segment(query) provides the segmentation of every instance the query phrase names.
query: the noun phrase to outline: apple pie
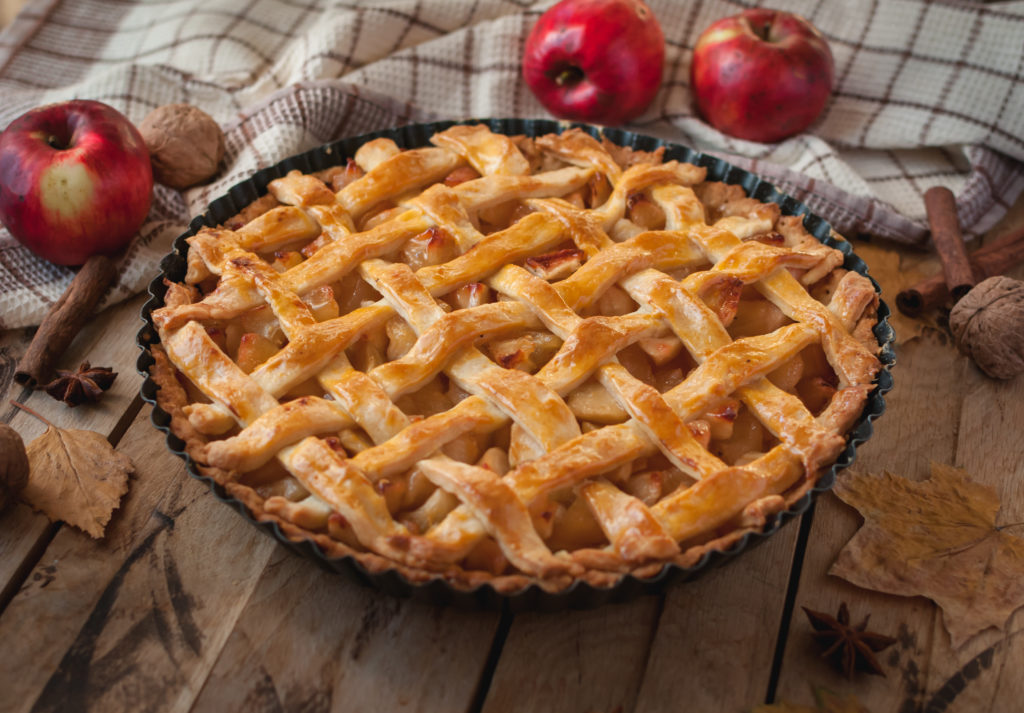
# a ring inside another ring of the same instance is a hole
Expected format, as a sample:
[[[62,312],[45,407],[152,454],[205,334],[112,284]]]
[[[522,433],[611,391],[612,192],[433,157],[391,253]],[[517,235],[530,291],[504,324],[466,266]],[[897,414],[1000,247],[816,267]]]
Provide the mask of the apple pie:
[[[429,145],[404,149],[387,137],[366,141],[344,164],[311,173],[292,171],[270,182],[266,194],[224,223],[190,235],[183,280],[167,281],[162,306],[151,313],[160,341],[151,348],[158,400],[199,473],[214,479],[258,520],[271,521],[292,541],[311,540],[326,557],[351,557],[372,574],[394,569],[412,583],[440,580],[462,591],[487,583],[503,594],[534,585],[556,593],[579,581],[608,588],[628,574],[649,578],[668,565],[692,566],[708,551],[727,548],[747,533],[760,531],[808,491],[841,453],[879,373],[876,289],[866,276],[844,268],[844,254],[809,235],[799,216],[783,216],[778,205],[749,198],[739,186],[707,180],[705,168],[611,143],[577,128],[535,137],[497,134],[485,125],[455,125],[432,134]]]

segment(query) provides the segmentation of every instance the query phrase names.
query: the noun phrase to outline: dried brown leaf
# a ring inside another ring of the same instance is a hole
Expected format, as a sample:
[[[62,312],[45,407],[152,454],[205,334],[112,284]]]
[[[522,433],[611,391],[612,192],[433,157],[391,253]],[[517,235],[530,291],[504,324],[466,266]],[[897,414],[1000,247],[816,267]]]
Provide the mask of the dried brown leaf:
[[[97,539],[102,537],[106,526],[128,488],[128,476],[135,470],[130,459],[122,453],[117,452],[103,436],[93,431],[73,429],[61,429],[50,425],[46,431],[27,446],[30,468],[29,481],[22,494],[23,500],[44,513],[52,520],[61,520],[82,530]]]
[[[834,493],[861,513],[866,522],[840,553],[829,572],[867,589],[905,596],[925,595],[942,608],[944,622],[955,648],[988,626],[1001,629],[1014,611],[1024,605],[1024,539],[1011,535],[995,524],[1001,504],[994,490],[970,480],[966,472],[951,466],[933,463],[929,480],[916,482],[888,473],[877,475],[849,473],[837,481]]]

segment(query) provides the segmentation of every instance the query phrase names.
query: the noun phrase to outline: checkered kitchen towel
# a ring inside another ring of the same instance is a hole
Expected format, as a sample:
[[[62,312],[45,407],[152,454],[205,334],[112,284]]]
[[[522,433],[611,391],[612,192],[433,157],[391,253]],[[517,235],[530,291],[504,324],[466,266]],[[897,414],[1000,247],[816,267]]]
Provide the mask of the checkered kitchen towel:
[[[523,40],[541,12],[553,3],[521,0],[386,0],[317,2],[309,0],[29,0],[26,8],[0,37],[0,127],[37,105],[72,98],[92,98],[114,105],[138,123],[154,106],[183,101],[202,107],[223,125],[228,140],[225,166],[215,183],[180,193],[158,186],[151,215],[121,263],[119,280],[106,305],[142,291],[189,217],[256,169],[335,138],[415,121],[497,116],[542,117],[547,115],[519,78]],[[773,180],[780,188],[799,197],[846,234],[869,233],[922,245],[927,239],[921,196],[928,187],[942,183],[955,189],[962,223],[975,235],[991,225],[1024,188],[1024,2],[973,4],[934,0],[776,0],[767,4],[803,13],[828,37],[836,60],[838,88],[823,117],[808,133],[771,146],[726,138],[694,116],[688,82],[691,52],[699,33],[712,21],[759,3],[730,0],[650,0],[668,39],[663,85],[649,111],[628,127],[716,153]],[[34,258],[4,231],[0,233],[0,329],[37,324],[70,280],[71,271]]]

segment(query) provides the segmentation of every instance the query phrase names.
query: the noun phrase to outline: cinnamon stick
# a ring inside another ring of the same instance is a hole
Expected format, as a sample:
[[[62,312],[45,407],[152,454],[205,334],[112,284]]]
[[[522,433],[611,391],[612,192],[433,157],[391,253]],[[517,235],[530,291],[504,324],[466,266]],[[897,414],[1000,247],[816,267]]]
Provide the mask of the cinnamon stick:
[[[968,256],[975,281],[980,281],[988,277],[1004,274],[1018,265],[1024,262],[1024,227],[1004,236],[998,240],[973,252]],[[951,297],[944,274],[940,273],[917,284],[899,293],[896,299],[898,308],[905,314],[914,317],[947,302]]]
[[[954,300],[958,300],[976,284],[959,224],[954,195],[947,187],[936,186],[925,191],[924,200],[934,246],[942,262],[947,288]]]
[[[51,308],[36,332],[27,350],[20,361],[14,375],[15,380],[22,385],[33,387],[47,382],[52,374],[53,367],[56,361],[64,352],[84,322],[92,313],[96,305],[117,276],[114,263],[107,257],[99,255],[89,258],[79,271],[60,298]]]

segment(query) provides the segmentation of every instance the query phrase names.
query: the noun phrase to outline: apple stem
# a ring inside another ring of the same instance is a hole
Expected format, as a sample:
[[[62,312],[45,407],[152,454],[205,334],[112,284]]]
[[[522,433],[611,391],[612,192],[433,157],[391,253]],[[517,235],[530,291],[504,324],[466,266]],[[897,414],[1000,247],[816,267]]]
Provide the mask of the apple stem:
[[[46,137],[46,143],[52,148],[58,150],[62,150],[66,148],[60,140],[56,136],[51,134]]]
[[[561,71],[555,78],[556,84],[560,86],[570,86],[579,83],[584,77],[583,71],[579,68],[574,66],[570,66]]]
[[[770,20],[762,25],[751,25],[752,32],[760,39],[767,42],[774,41],[771,34],[772,24]]]

